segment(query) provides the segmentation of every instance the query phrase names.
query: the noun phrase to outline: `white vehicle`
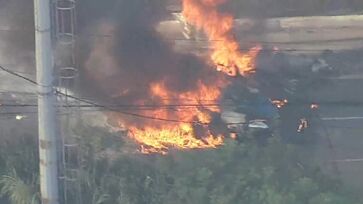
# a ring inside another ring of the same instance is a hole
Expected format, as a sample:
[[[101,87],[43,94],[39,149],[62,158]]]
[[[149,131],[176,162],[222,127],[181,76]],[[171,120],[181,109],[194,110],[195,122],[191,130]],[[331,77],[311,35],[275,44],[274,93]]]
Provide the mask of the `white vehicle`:
[[[231,111],[223,111],[221,115],[222,120],[226,123],[229,129],[233,130],[237,130],[247,126],[250,128],[263,129],[268,129],[269,127],[265,122],[265,120],[255,120],[247,121],[246,119],[246,115],[244,114]]]
[[[250,121],[248,125],[249,128],[266,129],[270,128],[269,127],[265,122],[266,121],[260,120],[252,120],[254,121]]]

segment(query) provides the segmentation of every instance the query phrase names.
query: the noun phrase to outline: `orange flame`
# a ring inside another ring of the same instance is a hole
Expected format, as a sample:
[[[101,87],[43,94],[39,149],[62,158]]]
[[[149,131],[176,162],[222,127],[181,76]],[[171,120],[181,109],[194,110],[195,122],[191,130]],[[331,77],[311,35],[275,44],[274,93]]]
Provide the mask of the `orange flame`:
[[[215,148],[218,146],[223,144],[224,137],[221,135],[213,135],[208,129],[208,123],[210,123],[212,118],[211,115],[212,112],[219,112],[219,107],[214,105],[205,107],[194,104],[203,101],[208,101],[215,102],[220,96],[222,83],[217,83],[217,85],[208,86],[199,81],[197,91],[189,91],[181,93],[176,93],[169,90],[162,81],[151,85],[150,88],[150,92],[155,99],[162,99],[160,104],[166,107],[172,106],[173,102],[177,101],[179,103],[183,101],[189,101],[187,107],[170,107],[170,109],[166,109],[162,108],[154,110],[147,110],[143,111],[143,114],[159,118],[170,119],[174,121],[180,121],[175,123],[171,122],[163,122],[157,121],[157,124],[153,123],[145,124],[141,127],[130,124],[128,125],[130,132],[129,136],[140,144],[140,152],[145,154],[152,153],[156,153],[167,154],[169,148],[184,149],[192,149]],[[205,134],[198,139],[195,134],[194,127],[197,124],[205,128]]]
[[[145,110],[139,111],[144,115],[150,116],[161,119],[167,119],[164,121],[149,121],[141,123],[133,123],[122,118],[119,122],[127,126],[130,131],[129,136],[140,145],[140,152],[147,154],[154,153],[167,154],[170,148],[183,149],[192,149],[215,148],[223,144],[224,140],[224,135],[213,135],[208,126],[212,119],[212,114],[220,112],[218,105],[205,105],[205,102],[216,102],[219,98],[222,90],[227,83],[221,78],[211,85],[199,81],[196,89],[192,91],[179,92],[175,92],[169,89],[163,81],[156,82],[150,85],[149,91],[157,102],[165,107],[154,109]],[[213,49],[210,55],[211,62],[217,67],[217,70],[231,76],[241,75],[245,75],[255,70],[255,60],[258,53],[261,48],[257,46],[246,52],[242,52],[238,43],[232,34],[233,20],[233,16],[218,12],[218,6],[227,0],[183,0],[183,14],[187,21],[191,24],[205,32],[211,44]],[[185,107],[177,106],[171,106],[175,103],[182,104],[186,101],[195,105]],[[144,104],[143,100],[140,104]],[[232,138],[237,139],[233,135]]]
[[[131,137],[137,141],[141,145],[140,152],[145,154],[152,153],[156,153],[167,154],[169,148],[171,147],[179,149],[193,149],[214,148],[223,144],[223,136],[218,136],[216,137],[210,134],[200,139],[198,139],[194,136],[192,124],[183,124],[176,125],[167,125],[157,128],[155,128],[150,126],[139,129],[134,127],[130,128],[131,133]]]
[[[182,12],[188,23],[205,32],[212,46],[213,51],[210,56],[211,59],[217,68],[217,70],[225,73],[231,76],[241,75],[245,75],[248,73],[253,71],[255,67],[255,59],[261,47],[259,46],[254,47],[245,53],[241,52],[239,44],[232,34],[233,22],[233,17],[229,14],[218,12],[218,6],[226,2],[226,0],[183,0],[183,12]]]
[[[271,101],[277,108],[281,108],[285,106],[287,103],[288,105],[288,100],[286,99],[281,100],[275,99],[276,100],[271,100]]]

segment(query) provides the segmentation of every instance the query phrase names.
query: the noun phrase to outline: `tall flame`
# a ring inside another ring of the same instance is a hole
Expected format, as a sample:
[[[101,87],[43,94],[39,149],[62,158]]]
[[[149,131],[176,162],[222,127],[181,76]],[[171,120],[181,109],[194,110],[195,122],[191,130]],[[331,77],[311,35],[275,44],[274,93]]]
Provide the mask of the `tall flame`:
[[[131,122],[123,118],[119,119],[119,123],[127,126],[130,131],[129,136],[140,145],[140,152],[147,154],[150,153],[157,153],[166,154],[170,148],[183,149],[192,149],[215,148],[223,144],[224,140],[223,135],[216,135],[208,127],[212,120],[212,114],[220,112],[219,106],[206,106],[205,101],[216,102],[220,98],[222,89],[227,85],[222,74],[214,84],[205,84],[200,79],[196,89],[192,91],[176,92],[168,88],[165,82],[161,80],[150,85],[149,89],[150,95],[164,108],[149,109],[140,111],[141,114],[164,120],[155,121]],[[227,0],[183,0],[183,14],[187,21],[191,24],[205,32],[212,46],[212,51],[210,55],[211,62],[217,67],[217,70],[230,76],[245,75],[255,69],[255,59],[260,49],[259,45],[246,52],[242,52],[238,43],[232,34],[233,18],[231,15],[219,12],[218,7]],[[183,107],[179,105],[172,107],[173,103],[182,104],[186,102],[200,105]],[[146,103],[141,100],[140,105]]]
[[[254,70],[255,66],[255,58],[261,48],[257,46],[244,53],[241,49],[237,41],[232,33],[233,23],[233,16],[228,14],[219,12],[217,8],[228,0],[183,0],[183,16],[186,18],[187,22],[199,29],[204,31],[209,40],[213,50],[210,56],[211,59],[217,68],[217,70],[225,73],[231,76],[244,75]]]

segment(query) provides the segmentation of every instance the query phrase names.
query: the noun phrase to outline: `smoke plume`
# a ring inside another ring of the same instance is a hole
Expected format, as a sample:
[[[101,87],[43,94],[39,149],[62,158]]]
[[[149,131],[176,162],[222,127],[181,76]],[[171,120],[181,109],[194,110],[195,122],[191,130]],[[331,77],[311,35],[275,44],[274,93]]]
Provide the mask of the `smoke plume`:
[[[33,64],[34,52],[34,26],[33,9],[33,5],[32,1],[24,0],[16,0],[10,1],[0,0],[0,31],[0,43],[1,60],[3,64],[16,64],[18,69],[26,66],[26,71],[31,72],[35,71]]]
[[[82,93],[92,96],[99,102],[123,104],[156,103],[163,99],[153,97],[150,93],[150,87],[153,83],[162,81],[169,91],[176,93],[182,93],[195,90],[200,82],[208,86],[216,82],[216,73],[198,58],[193,55],[182,54],[174,52],[172,48],[172,42],[164,40],[155,30],[155,26],[165,14],[163,7],[158,1],[135,0],[133,1],[115,1],[112,6],[113,13],[95,20],[96,24],[89,26],[91,27],[85,35],[89,35],[90,30],[95,37],[85,45],[89,46],[89,50],[84,56],[82,80]]]

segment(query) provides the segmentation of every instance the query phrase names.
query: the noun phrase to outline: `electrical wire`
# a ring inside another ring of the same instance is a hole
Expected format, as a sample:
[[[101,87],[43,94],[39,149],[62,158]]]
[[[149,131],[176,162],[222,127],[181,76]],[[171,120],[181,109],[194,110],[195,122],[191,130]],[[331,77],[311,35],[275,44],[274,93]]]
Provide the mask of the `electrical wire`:
[[[86,99],[79,98],[56,90],[55,93],[69,98],[81,102],[97,107],[103,108],[107,110],[116,112],[121,114],[140,118],[167,122],[184,123],[189,123],[194,124],[198,122],[179,120],[169,119],[156,117],[129,112],[122,111],[114,108],[103,105],[98,104],[93,102]],[[0,69],[10,74],[11,75],[18,77],[31,83],[35,85],[39,85],[38,84],[37,82],[22,75],[7,69],[0,65]]]
[[[37,82],[29,78],[15,72],[5,68],[4,67],[0,65],[0,69],[12,75],[20,78],[31,83],[35,85],[38,85]]]
[[[134,108],[160,108],[180,108],[184,107],[186,108],[205,107],[218,107],[222,104],[152,104],[146,105],[148,104],[142,105],[122,104],[116,104],[112,105],[101,105],[104,106],[116,108],[114,107]],[[0,106],[7,107],[36,107],[39,105],[35,104],[0,104]],[[91,104],[85,105],[86,104],[81,104],[79,105],[59,105],[59,107],[81,107],[79,108],[99,107],[100,103],[96,106]],[[71,95],[67,95],[68,98]]]
[[[215,103],[206,103],[186,104],[182,103],[176,104],[145,104],[141,105],[129,104],[98,104],[96,105],[87,103],[89,104],[81,104],[71,105],[73,104],[58,105],[58,107],[73,108],[86,108],[99,107],[120,108],[133,109],[152,110],[156,108],[175,109],[183,108],[184,109],[192,108],[211,107],[222,107],[220,106],[229,107],[233,107],[237,106],[233,104]],[[314,101],[309,101],[302,100],[298,101],[290,102],[286,103],[286,105],[291,107],[295,106],[299,107],[304,106],[309,106],[312,104],[316,104],[320,106],[323,105],[326,107],[332,106],[359,107],[363,106],[363,102],[355,101]],[[2,103],[0,106],[5,107],[37,107],[37,104],[14,104]],[[241,104],[240,106],[250,107],[254,106],[254,104]],[[56,93],[63,93],[59,95],[62,95],[71,98],[72,95],[63,95],[65,93],[59,92]],[[80,99],[85,100],[87,99],[77,98]],[[90,102],[89,100],[86,101]],[[29,94],[29,92],[26,93]]]
[[[224,40],[213,39],[215,40],[202,39],[198,39],[197,41],[192,39],[174,38],[166,38],[165,41],[170,41],[179,42],[177,41],[186,42],[193,42],[194,45],[196,41],[197,42],[207,42],[222,41]],[[323,49],[313,49],[293,48],[279,48],[278,51],[297,52],[314,52],[325,51],[329,48]],[[83,37],[96,38],[115,38],[116,36],[112,34],[87,34],[89,35],[75,36],[75,37],[79,38]],[[245,42],[243,43],[250,44],[271,45],[286,45],[290,44],[292,43],[276,42],[260,41],[257,41],[253,42]],[[348,38],[350,39],[329,40],[328,41],[324,40],[314,41],[315,42],[334,42],[350,40],[363,40],[363,38]],[[197,50],[209,50],[214,48],[206,47],[198,47]],[[247,48],[241,48],[238,50],[243,51],[249,51],[249,49]],[[264,48],[264,50],[271,51],[275,51],[277,50],[266,48]],[[31,75],[35,73],[28,73],[24,72],[24,74],[29,74]],[[11,30],[1,30],[0,28],[0,31],[13,31]],[[20,30],[12,30],[15,32],[22,31]],[[341,50],[345,50],[343,49],[338,49]],[[332,50],[334,49],[330,49],[328,50]],[[301,42],[296,42],[299,43]]]
[[[34,115],[37,116],[38,112],[36,111],[30,111],[26,112],[0,112],[0,118],[11,118],[15,116],[24,116],[26,117],[30,115]],[[71,112],[68,113],[62,112],[57,111],[56,114],[57,116],[62,115],[70,115],[77,114],[79,113]]]
[[[13,94],[17,95],[15,94],[22,95],[37,95],[33,92],[19,91],[8,90],[4,89],[0,89],[0,94],[9,94],[9,93]]]
[[[329,132],[329,128],[325,125],[324,121],[320,120],[321,117],[319,113],[317,113],[316,116],[320,121],[321,127],[323,128],[321,128],[324,133],[327,140],[328,146],[331,152],[331,158],[332,156],[333,160],[336,160],[337,156],[337,154],[335,146],[331,138],[331,136]],[[335,172],[339,177],[341,173],[339,167],[336,162],[333,162],[332,165],[332,167]]]
[[[170,119],[157,117],[149,116],[136,113],[121,111],[121,110],[106,106],[102,105],[89,101],[85,99],[80,98],[62,93],[62,92],[57,91],[56,93],[78,101],[81,102],[91,105],[95,106],[93,107],[98,107],[103,108],[110,111],[116,112],[121,114],[135,117],[140,118],[154,120],[162,121],[167,122],[184,123],[197,124],[195,123],[200,124],[200,122],[187,121],[181,120]]]
[[[187,108],[206,107],[218,107],[222,105],[217,103],[215,104],[169,104],[171,105],[166,104],[162,104],[158,105],[159,104],[141,105],[127,104],[105,105],[99,104],[86,99],[81,98],[64,93],[57,90],[54,92],[58,95],[64,96],[77,101],[81,102],[86,104],[74,105],[60,105],[60,107],[71,107],[100,108],[111,111],[130,116],[146,119],[162,121],[166,122],[185,123],[190,123],[194,124],[198,122],[162,118],[151,116],[130,112],[123,111],[118,108],[135,108],[135,110],[139,110],[143,108],[148,108],[152,110],[151,108],[179,108],[183,107]],[[31,83],[38,86],[37,82],[13,71],[9,70],[4,67],[0,65],[0,69],[14,76],[18,77]],[[36,104],[2,104],[3,107],[36,107]],[[351,105],[363,105],[363,102],[350,102]],[[342,105],[342,102],[324,102],[326,104],[337,104]],[[300,103],[300,105],[306,105],[312,103],[306,102],[304,103]],[[322,104],[323,102],[317,102],[318,105]],[[294,105],[294,103],[289,103],[289,105]],[[295,104],[299,104],[296,101]]]

